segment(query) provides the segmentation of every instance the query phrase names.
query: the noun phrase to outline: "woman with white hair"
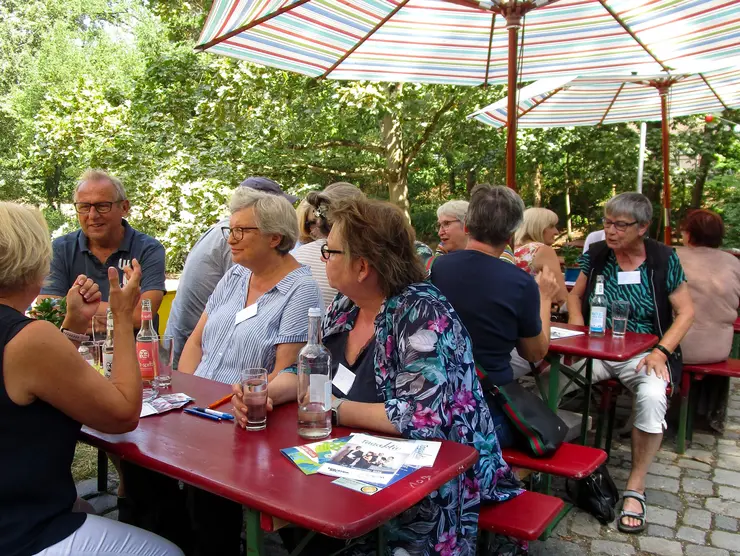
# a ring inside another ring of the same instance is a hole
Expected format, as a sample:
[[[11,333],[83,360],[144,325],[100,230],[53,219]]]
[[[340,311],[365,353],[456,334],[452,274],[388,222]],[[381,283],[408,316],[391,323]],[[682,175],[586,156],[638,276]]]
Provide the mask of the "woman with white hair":
[[[469,203],[463,200],[451,200],[440,206],[437,210],[438,221],[436,226],[440,240],[437,250],[437,254],[445,254],[465,249],[468,239],[464,226],[465,216],[467,212]]]
[[[301,266],[289,252],[294,246],[298,233],[295,211],[286,199],[247,188],[238,188],[230,201],[230,226],[221,228],[230,246],[234,265],[219,282],[209,300],[198,324],[185,345],[179,364],[179,371],[227,383],[239,382],[241,368],[260,367],[267,369],[271,377],[295,362],[298,352],[307,340],[308,326],[307,314],[310,307],[324,307],[319,289],[308,268]],[[238,313],[251,316],[237,320]]]
[[[79,355],[74,343],[82,339],[101,302],[100,287],[84,275],[79,275],[66,295],[67,309],[61,333],[52,323],[27,318],[23,312],[37,296],[50,269],[52,250],[47,226],[39,211],[3,201],[0,205],[0,380],[0,511],[0,554],[7,556],[44,555],[121,555],[182,556],[182,552],[171,543],[148,532],[112,520],[73,511],[77,495],[71,469],[76,444],[82,424],[113,434],[131,431],[137,427],[142,401],[142,386],[134,348],[133,313],[140,296],[141,269],[137,260],[133,260],[134,269],[126,269],[127,285],[120,289],[118,268],[107,268],[110,289],[109,306],[117,330],[111,379],[105,379]]]
[[[561,307],[566,302],[568,293],[557,255],[552,247],[558,232],[557,226],[558,218],[557,213],[545,208],[533,207],[524,211],[523,221],[515,235],[515,247],[514,256],[518,267],[535,276],[545,267],[549,268],[558,283],[558,292],[552,301]]]

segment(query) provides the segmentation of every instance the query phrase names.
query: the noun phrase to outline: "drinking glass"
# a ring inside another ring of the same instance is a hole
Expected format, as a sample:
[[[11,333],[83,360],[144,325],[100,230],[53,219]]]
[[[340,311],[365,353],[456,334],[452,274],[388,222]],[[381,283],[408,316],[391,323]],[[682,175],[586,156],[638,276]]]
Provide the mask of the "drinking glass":
[[[243,400],[248,409],[246,430],[251,431],[256,431],[265,429],[266,425],[267,409],[267,397],[268,374],[266,370],[262,368],[248,368],[241,371],[241,378],[243,393]]]
[[[89,351],[92,356],[92,361],[94,368],[103,374],[102,359],[102,342],[88,341],[84,341],[80,343],[80,347],[86,347]]]
[[[98,342],[104,342],[106,338],[107,334],[107,315],[96,315],[92,317],[91,322],[92,337],[93,341]]]
[[[627,330],[627,326],[630,309],[630,305],[628,301],[618,300],[612,303],[612,324],[613,336],[624,336]]]
[[[165,388],[170,386],[171,382],[174,348],[174,336],[166,335],[164,336],[158,336],[158,358],[156,370],[157,374],[156,379],[156,383],[159,388]]]

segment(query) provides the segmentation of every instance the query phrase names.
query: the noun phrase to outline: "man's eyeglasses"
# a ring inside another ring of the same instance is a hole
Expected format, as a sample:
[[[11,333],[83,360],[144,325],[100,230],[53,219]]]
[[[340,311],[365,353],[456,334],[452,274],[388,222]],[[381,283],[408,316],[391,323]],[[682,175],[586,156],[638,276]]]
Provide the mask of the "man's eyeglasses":
[[[250,230],[259,230],[259,227],[221,227],[222,233],[225,240],[228,241],[230,236],[234,238],[237,242],[243,240],[244,232]]]
[[[439,222],[436,223],[435,226],[438,231],[443,228],[446,229],[450,227],[452,223],[460,222],[459,218],[454,220],[451,220]]]
[[[614,221],[604,218],[602,219],[603,225],[605,230],[614,225],[617,231],[622,232],[626,231],[628,227],[632,226],[638,223],[637,221],[629,222],[618,221]]]
[[[112,209],[113,204],[119,203],[122,201],[117,201],[115,202],[107,202],[91,203],[77,202],[73,203],[77,213],[85,214],[89,213],[93,206],[98,214],[104,214],[110,212]]]
[[[331,255],[334,254],[344,254],[344,252],[339,250],[333,250],[328,247],[328,244],[323,244],[320,249],[321,253],[323,259],[328,261],[329,260]]]

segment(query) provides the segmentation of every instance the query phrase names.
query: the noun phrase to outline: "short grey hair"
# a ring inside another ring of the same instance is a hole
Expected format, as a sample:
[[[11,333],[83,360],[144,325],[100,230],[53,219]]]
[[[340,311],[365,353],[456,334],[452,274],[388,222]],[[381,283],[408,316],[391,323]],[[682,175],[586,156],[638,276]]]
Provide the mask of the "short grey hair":
[[[79,189],[88,182],[92,181],[96,182],[107,181],[113,185],[116,193],[116,202],[120,201],[127,200],[126,193],[121,181],[117,178],[100,169],[87,169],[81,176],[78,181],[75,189],[74,196],[76,198]]]
[[[281,254],[287,254],[295,245],[299,233],[296,213],[292,205],[285,197],[271,194],[245,187],[238,187],[230,199],[230,214],[249,208],[254,208],[255,223],[262,234],[276,234],[281,235],[282,239],[276,248]]]
[[[494,247],[498,247],[506,244],[523,222],[524,204],[519,195],[510,188],[502,186],[491,186],[487,184],[476,185],[471,194],[471,198],[465,222],[469,234],[473,239]]]
[[[437,210],[437,216],[438,218],[444,215],[452,216],[461,222],[464,222],[469,206],[469,202],[462,200],[451,200],[440,206]]]
[[[651,202],[646,196],[641,193],[635,192],[625,192],[615,196],[608,201],[605,206],[604,213],[613,216],[626,216],[636,221],[641,225],[649,224],[652,220],[653,207]]]

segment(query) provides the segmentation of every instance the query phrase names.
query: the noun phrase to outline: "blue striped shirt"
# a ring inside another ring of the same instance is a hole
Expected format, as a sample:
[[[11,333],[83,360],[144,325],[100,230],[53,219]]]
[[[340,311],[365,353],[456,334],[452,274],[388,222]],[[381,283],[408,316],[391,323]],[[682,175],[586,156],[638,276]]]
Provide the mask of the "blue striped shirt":
[[[218,283],[205,308],[208,318],[202,337],[202,359],[195,372],[197,376],[231,384],[240,382],[241,369],[262,367],[271,373],[275,363],[277,344],[306,342],[308,330],[308,309],[312,307],[323,307],[321,293],[308,268],[303,266],[291,272],[254,302],[259,305],[256,315],[235,325],[236,314],[245,307],[251,270],[237,264],[232,267]]]

